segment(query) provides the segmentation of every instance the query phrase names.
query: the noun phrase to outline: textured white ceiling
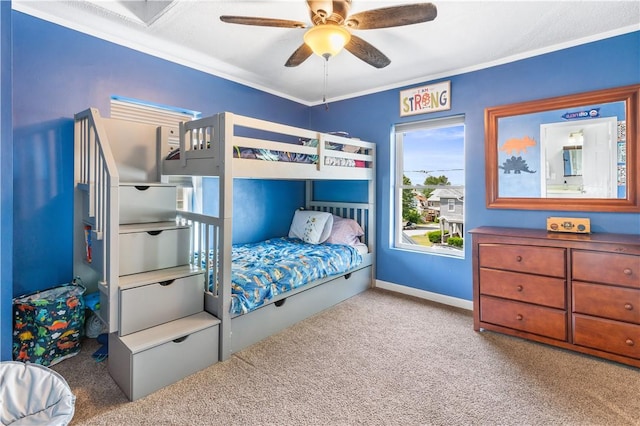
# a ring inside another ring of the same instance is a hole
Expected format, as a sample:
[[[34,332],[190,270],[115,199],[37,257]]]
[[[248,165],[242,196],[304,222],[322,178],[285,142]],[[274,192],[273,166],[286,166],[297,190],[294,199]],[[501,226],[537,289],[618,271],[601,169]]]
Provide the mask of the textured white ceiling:
[[[377,70],[345,51],[329,60],[326,93],[324,86],[324,59],[314,55],[298,67],[288,68],[283,64],[300,44],[305,30],[234,25],[220,22],[219,15],[237,15],[298,20],[310,24],[306,0],[250,1],[246,0],[184,1],[49,1],[13,0],[13,9],[89,34],[309,105],[320,104],[325,93],[328,101],[342,99],[383,89],[389,89],[491,66],[640,29],[640,1],[433,1],[438,10],[438,17],[432,22],[393,28],[355,31],[357,35],[375,46],[391,59],[391,65]],[[399,1],[353,0],[351,13],[402,4],[420,3],[412,0]]]

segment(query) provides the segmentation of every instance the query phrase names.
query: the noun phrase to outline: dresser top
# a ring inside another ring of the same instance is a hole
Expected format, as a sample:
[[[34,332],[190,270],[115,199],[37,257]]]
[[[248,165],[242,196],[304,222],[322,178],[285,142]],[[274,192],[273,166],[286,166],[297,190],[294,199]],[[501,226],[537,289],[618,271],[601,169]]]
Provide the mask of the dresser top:
[[[481,226],[468,231],[472,234],[522,238],[543,239],[549,241],[561,241],[569,243],[578,242],[583,242],[607,244],[619,244],[636,246],[640,247],[640,235],[630,234],[602,233],[594,233],[584,234],[557,232],[550,232],[544,229],[519,228],[503,227]]]

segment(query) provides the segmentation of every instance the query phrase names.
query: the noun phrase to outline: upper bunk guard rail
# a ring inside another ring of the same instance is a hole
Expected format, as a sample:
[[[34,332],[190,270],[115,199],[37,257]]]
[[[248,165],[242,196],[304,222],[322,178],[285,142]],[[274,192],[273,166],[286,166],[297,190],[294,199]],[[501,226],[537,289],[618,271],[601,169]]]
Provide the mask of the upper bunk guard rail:
[[[180,135],[180,160],[163,160],[163,175],[174,175],[221,176],[225,168],[231,167],[233,177],[246,177],[280,179],[303,179],[308,178],[312,169],[318,171],[312,175],[314,179],[371,179],[374,174],[375,144],[334,134],[324,133],[235,114],[228,112],[224,112],[209,117],[182,123],[179,130]],[[288,162],[284,175],[276,162],[253,159],[234,157],[234,152],[238,152],[239,148],[263,149],[292,154],[304,154],[317,156],[315,163],[302,163]],[[348,167],[335,164],[347,160],[361,161],[364,167]],[[317,146],[301,145],[299,140],[318,140]],[[246,130],[248,134],[241,134],[240,128]],[[330,149],[337,146],[343,149]]]

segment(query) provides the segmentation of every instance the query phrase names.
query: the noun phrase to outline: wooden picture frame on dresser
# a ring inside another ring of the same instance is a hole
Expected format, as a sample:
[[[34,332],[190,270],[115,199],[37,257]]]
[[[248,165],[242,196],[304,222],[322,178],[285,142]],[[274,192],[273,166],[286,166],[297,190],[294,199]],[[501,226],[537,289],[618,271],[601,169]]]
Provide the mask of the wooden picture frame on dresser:
[[[496,227],[480,227],[470,231],[472,238],[474,325],[475,331],[490,330],[595,356],[640,368],[640,236],[605,233],[588,234],[554,233],[545,230]]]

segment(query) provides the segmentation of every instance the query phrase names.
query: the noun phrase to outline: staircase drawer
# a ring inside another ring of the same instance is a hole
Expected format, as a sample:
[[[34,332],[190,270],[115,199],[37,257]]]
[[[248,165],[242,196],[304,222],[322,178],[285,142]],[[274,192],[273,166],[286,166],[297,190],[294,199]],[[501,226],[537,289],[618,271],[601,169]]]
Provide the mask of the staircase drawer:
[[[131,288],[120,290],[120,317],[119,334],[122,336],[204,311],[203,275],[199,274],[147,284]]]
[[[119,256],[119,275],[126,275],[189,264],[189,252],[190,228],[179,226],[174,223],[165,226],[159,225],[153,228],[149,229],[133,225],[124,225],[120,227]]]
[[[132,401],[147,395],[218,362],[219,319],[204,312],[197,314],[122,337],[118,337],[116,332],[109,335],[109,353],[108,368],[111,375],[126,395]]]
[[[174,220],[176,216],[177,191],[175,186],[171,185],[157,184],[144,184],[140,185],[128,184],[121,184],[119,188],[120,212],[120,224],[159,222]]]

